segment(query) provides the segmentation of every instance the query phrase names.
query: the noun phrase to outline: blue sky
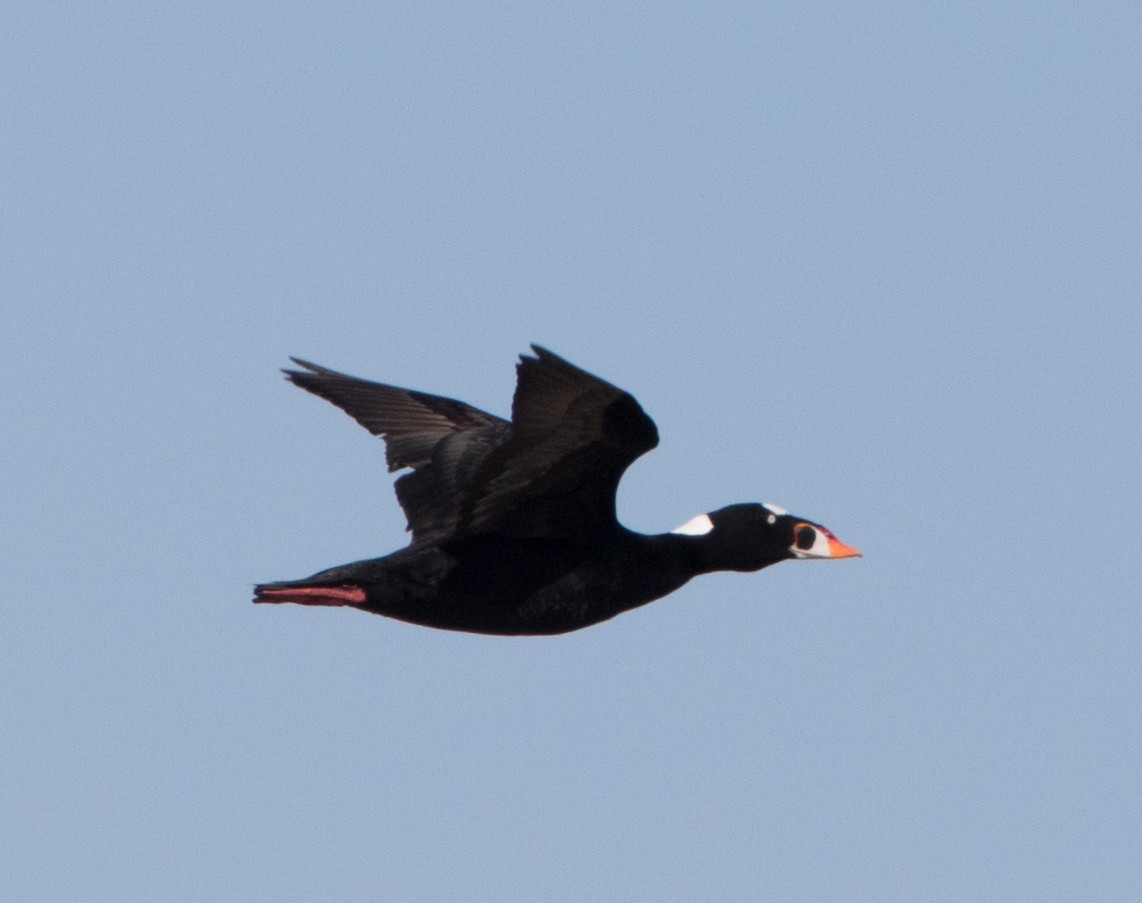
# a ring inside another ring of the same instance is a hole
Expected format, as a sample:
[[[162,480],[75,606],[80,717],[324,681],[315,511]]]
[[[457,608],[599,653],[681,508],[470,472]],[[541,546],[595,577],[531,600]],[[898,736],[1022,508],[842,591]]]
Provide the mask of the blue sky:
[[[5,625],[0,634],[0,883],[8,900],[159,900],[1135,900],[1142,896],[1140,649],[1142,397],[1142,82],[1137,4],[810,4],[238,3],[13,3],[0,30],[0,337],[0,529]],[[535,340],[634,393],[658,423],[663,443],[627,474],[618,501],[627,526],[657,532],[731,501],[770,500],[831,527],[866,558],[702,578],[661,602],[563,638],[507,639],[441,633],[348,611],[250,605],[251,586],[394,550],[406,539],[379,443],[338,411],[279,379],[288,354],[508,413],[517,354]]]

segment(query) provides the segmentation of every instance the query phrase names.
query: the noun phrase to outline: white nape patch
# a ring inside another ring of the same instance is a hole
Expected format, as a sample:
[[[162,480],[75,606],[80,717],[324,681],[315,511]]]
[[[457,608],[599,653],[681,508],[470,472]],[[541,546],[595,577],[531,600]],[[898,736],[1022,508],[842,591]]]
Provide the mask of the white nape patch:
[[[780,506],[773,503],[765,502],[762,507],[774,514],[781,516],[789,514],[789,511]]]
[[[697,536],[706,534],[713,530],[714,525],[708,514],[701,514],[693,518],[671,531],[672,534],[690,535]]]

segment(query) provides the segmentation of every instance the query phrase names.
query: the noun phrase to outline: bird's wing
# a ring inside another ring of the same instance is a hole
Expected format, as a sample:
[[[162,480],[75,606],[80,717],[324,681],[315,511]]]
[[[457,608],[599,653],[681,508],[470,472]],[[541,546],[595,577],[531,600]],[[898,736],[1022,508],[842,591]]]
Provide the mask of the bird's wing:
[[[412,467],[412,472],[398,478],[394,487],[415,543],[450,537],[457,532],[469,477],[492,450],[504,442],[510,434],[510,422],[457,400],[360,379],[295,358],[290,358],[305,370],[286,370],[287,377],[297,385],[337,405],[371,433],[384,438],[389,471]]]
[[[632,395],[576,367],[542,347],[532,345],[535,356],[523,355],[517,368],[517,385],[513,401],[510,438],[488,453],[465,489],[457,527],[460,534],[498,533],[511,536],[565,538],[588,541],[616,529],[615,496],[622,474],[635,459],[658,444],[657,428]]]
[[[290,381],[340,407],[372,433],[385,439],[389,470],[414,469],[396,480],[395,490],[416,543],[459,539],[473,535],[499,534],[520,537],[567,538],[588,541],[616,529],[615,496],[619,480],[632,461],[658,444],[657,428],[631,395],[584,371],[543,348],[532,346],[536,356],[520,356],[511,423],[460,401],[359,379],[292,357],[303,370],[285,370]]]
[[[507,421],[457,400],[360,379],[295,358],[291,358],[302,370],[285,370],[288,379],[302,388],[331,402],[346,412],[371,433],[384,439],[389,470],[393,471],[408,467],[419,469],[431,461],[434,450],[442,440],[456,433],[493,428],[506,429]]]

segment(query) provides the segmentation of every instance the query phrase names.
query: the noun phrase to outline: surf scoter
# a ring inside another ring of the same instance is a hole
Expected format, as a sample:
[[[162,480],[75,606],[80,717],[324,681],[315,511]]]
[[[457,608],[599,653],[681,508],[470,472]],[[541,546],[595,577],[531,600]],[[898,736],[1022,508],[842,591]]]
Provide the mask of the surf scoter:
[[[384,438],[389,471],[412,468],[394,483],[412,535],[410,546],[383,557],[334,567],[304,579],[257,585],[254,602],[350,607],[432,627],[489,634],[557,634],[592,625],[673,592],[696,575],[719,570],[755,571],[786,559],[845,558],[861,554],[820,525],[795,516],[772,504],[736,504],[698,516],[668,534],[644,535],[627,530],[616,519],[615,498],[621,475],[636,458],[658,445],[657,427],[631,395],[533,344],[534,356],[521,355],[510,422],[459,401],[359,379],[291,357],[301,370],[283,370],[291,382],[337,405],[373,434]]]

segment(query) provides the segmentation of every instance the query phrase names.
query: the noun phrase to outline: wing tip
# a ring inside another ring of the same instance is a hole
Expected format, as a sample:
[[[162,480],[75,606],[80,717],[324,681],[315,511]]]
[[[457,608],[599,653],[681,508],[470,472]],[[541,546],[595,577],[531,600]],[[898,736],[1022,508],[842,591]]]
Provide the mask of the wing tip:
[[[552,366],[578,372],[582,369],[545,347],[536,343],[528,343],[533,354],[522,353],[517,368],[527,365],[543,365]]]
[[[295,376],[327,375],[334,372],[329,369],[294,356],[288,358],[299,367],[304,368],[303,370],[295,370],[282,367],[281,372],[291,379]]]

